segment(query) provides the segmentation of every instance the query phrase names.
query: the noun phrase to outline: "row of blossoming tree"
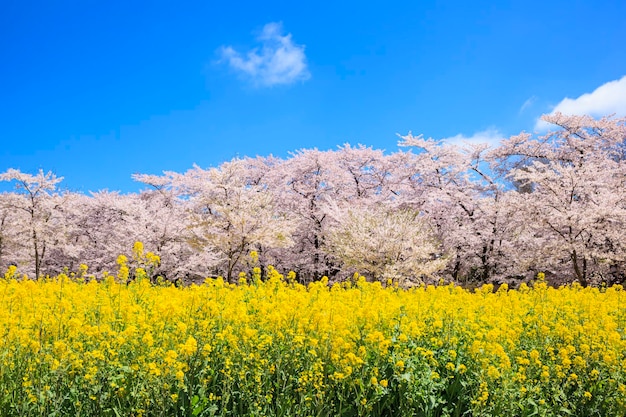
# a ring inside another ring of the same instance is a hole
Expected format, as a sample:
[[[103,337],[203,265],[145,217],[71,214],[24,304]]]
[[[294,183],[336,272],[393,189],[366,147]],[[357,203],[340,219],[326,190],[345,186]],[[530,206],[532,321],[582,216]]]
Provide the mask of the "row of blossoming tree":
[[[305,283],[326,276],[340,281],[357,271],[373,280],[395,280],[405,285],[442,279],[458,283],[515,282],[531,278],[541,271],[562,281],[579,281],[582,285],[623,282],[626,250],[626,118],[605,117],[599,120],[587,116],[543,116],[554,128],[545,135],[523,133],[503,141],[496,147],[469,144],[451,145],[409,134],[399,142],[400,150],[389,154],[367,147],[345,145],[333,151],[301,150],[287,158],[263,157],[236,159],[209,170],[195,167],[184,173],[166,172],[162,175],[137,175],[133,178],[146,186],[144,192],[125,194],[103,191],[87,195],[60,190],[60,179],[51,173],[26,174],[12,168],[0,175],[0,180],[14,182],[16,190],[0,195],[0,268],[16,265],[21,272],[36,276],[79,270],[83,262],[95,276],[116,269],[116,255],[128,253],[136,240],[162,259],[152,274],[170,279],[190,280],[219,275],[234,283],[241,272],[272,265],[283,271],[293,270],[298,280]],[[134,253],[135,268],[142,262],[141,255]]]

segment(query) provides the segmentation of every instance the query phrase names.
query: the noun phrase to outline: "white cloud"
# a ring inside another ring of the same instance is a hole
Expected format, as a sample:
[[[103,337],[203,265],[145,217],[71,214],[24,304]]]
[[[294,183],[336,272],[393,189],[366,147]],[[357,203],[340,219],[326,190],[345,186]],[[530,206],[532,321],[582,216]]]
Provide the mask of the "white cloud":
[[[522,105],[519,110],[519,113],[523,113],[524,111],[530,107],[536,102],[537,98],[536,96],[532,96],[526,100]]]
[[[626,75],[620,79],[608,82],[595,89],[593,92],[584,94],[575,99],[565,98],[553,108],[551,114],[558,112],[568,115],[589,115],[594,117],[598,117],[613,114],[620,116],[626,116]],[[550,124],[539,119],[536,123],[535,129],[543,131],[549,128]]]
[[[488,129],[474,133],[472,136],[466,136],[462,134],[458,134],[454,136],[443,139],[443,141],[449,144],[461,146],[468,144],[473,145],[482,144],[486,144],[492,147],[496,147],[505,136],[494,127],[487,128]]]
[[[249,51],[244,55],[229,46],[220,47],[221,61],[226,61],[232,68],[250,80],[256,85],[263,86],[269,86],[281,84],[288,84],[309,79],[310,74],[307,68],[306,57],[304,51],[304,45],[299,45],[293,42],[291,33],[282,36],[283,30],[281,23],[267,23],[261,33],[256,39],[260,42],[260,46]]]

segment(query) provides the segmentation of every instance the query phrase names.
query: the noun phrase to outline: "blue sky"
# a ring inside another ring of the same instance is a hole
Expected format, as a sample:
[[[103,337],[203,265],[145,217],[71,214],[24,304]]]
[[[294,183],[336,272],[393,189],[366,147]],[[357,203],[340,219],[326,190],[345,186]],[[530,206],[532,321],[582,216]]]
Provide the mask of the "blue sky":
[[[30,1],[4,0],[0,20],[0,173],[11,167],[33,173],[40,168],[66,178],[61,185],[73,191],[107,190],[136,191],[142,188],[129,177],[134,173],[158,174],[165,170],[183,172],[196,164],[206,168],[237,156],[269,155],[288,156],[288,152],[303,148],[332,149],[344,143],[371,145],[392,152],[397,150],[397,134],[422,133],[428,137],[458,139],[474,137],[487,140],[542,128],[536,121],[541,114],[553,111],[626,114],[626,1],[499,1],[309,2],[125,1]]]

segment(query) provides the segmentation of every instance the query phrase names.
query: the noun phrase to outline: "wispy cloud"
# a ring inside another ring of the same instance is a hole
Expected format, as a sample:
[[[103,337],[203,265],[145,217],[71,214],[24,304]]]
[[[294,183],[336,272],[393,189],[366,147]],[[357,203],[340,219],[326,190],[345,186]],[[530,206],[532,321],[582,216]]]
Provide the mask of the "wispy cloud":
[[[626,116],[626,75],[620,79],[608,82],[595,89],[593,92],[584,94],[575,99],[567,98],[564,99],[554,107],[551,113],[559,112],[568,115],[588,115],[596,117],[613,114],[620,116]],[[542,131],[548,129],[550,125],[540,119],[536,122],[535,129]]]
[[[497,146],[504,136],[496,127],[491,127],[485,130],[477,132],[470,136],[466,136],[462,134],[458,134],[454,136],[443,139],[445,143],[461,146],[468,144],[474,145],[481,144],[486,144],[492,147]]]
[[[520,115],[522,113],[529,108],[537,101],[537,97],[536,96],[532,96],[526,100],[522,105],[519,110]]]
[[[299,45],[293,42],[291,33],[283,35],[282,23],[267,23],[256,39],[261,45],[244,54],[240,53],[230,46],[222,46],[219,51],[222,62],[226,62],[232,68],[257,86],[269,86],[292,83],[306,80],[310,78],[303,45]]]

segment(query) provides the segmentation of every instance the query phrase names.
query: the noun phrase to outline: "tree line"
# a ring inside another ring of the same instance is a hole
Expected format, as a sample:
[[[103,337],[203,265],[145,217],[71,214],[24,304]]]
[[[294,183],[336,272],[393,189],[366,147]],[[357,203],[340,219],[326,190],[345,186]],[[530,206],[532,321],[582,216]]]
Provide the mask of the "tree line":
[[[20,272],[33,276],[55,275],[65,270],[76,271],[85,263],[94,277],[115,269],[118,254],[132,255],[133,242],[142,241],[145,248],[160,257],[160,263],[150,274],[172,280],[194,281],[217,275],[236,283],[240,273],[272,265],[281,271],[294,271],[296,280],[305,283],[327,276],[332,280],[348,279],[356,271],[372,280],[393,280],[407,286],[441,280],[469,285],[491,282],[506,282],[510,285],[529,280],[540,271],[555,282],[577,281],[584,285],[624,282],[626,222],[626,119],[609,116],[599,119],[558,114],[542,117],[554,127],[546,134],[519,133],[492,147],[485,144],[451,144],[408,134],[400,139],[398,152],[388,153],[369,147],[344,145],[335,150],[302,149],[287,158],[263,157],[234,159],[208,170],[195,166],[185,173],[165,172],[161,175],[133,175],[146,188],[139,193],[95,192],[88,195],[65,191],[59,185],[62,180],[52,173],[27,174],[12,168],[0,175],[0,180],[15,183],[15,191],[0,194],[0,269],[15,265]]]

